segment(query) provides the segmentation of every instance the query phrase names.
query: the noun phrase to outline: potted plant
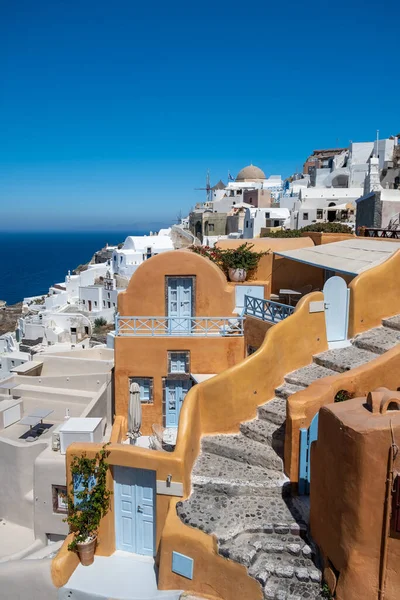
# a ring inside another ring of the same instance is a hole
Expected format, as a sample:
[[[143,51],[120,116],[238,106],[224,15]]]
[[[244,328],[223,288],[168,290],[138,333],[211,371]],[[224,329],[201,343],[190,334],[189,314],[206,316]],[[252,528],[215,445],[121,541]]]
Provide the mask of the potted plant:
[[[68,550],[78,553],[82,565],[87,566],[93,563],[100,521],[108,513],[112,491],[108,491],[106,482],[108,469],[108,464],[106,460],[109,454],[105,444],[92,460],[84,453],[79,456],[74,456],[71,465],[71,475],[70,492],[67,497],[68,509],[68,515],[65,520],[69,524],[70,532],[74,534],[74,540],[68,545]]]
[[[252,251],[253,245],[251,244],[245,243],[234,249],[221,250],[221,258],[223,266],[228,273],[230,281],[237,282],[241,282],[245,281],[249,272],[257,268],[260,258],[269,252],[256,252]]]

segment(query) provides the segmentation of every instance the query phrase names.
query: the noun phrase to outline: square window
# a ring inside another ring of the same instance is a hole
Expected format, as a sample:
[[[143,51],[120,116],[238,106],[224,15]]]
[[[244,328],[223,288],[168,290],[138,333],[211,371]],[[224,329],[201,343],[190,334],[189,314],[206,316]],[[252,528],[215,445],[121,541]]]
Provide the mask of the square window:
[[[308,213],[303,213],[303,219],[304,221],[308,221]]]
[[[68,514],[67,493],[67,487],[58,485],[52,485],[52,493],[53,509],[53,513],[64,514]]]
[[[134,382],[138,384],[140,389],[140,397],[141,403],[146,404],[153,404],[153,378],[137,377],[130,377],[129,380],[129,385]]]
[[[168,372],[171,374],[189,373],[189,351],[169,351],[168,354]]]

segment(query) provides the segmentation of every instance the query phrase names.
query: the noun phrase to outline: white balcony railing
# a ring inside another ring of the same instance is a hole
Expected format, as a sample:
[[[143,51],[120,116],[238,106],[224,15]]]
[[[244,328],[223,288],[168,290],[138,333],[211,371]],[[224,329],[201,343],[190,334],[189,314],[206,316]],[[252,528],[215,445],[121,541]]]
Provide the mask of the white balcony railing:
[[[143,337],[191,336],[198,337],[207,337],[224,336],[231,337],[243,335],[243,317],[175,317],[147,317],[123,316],[117,315],[115,324],[116,332],[116,336],[130,337],[134,336]]]

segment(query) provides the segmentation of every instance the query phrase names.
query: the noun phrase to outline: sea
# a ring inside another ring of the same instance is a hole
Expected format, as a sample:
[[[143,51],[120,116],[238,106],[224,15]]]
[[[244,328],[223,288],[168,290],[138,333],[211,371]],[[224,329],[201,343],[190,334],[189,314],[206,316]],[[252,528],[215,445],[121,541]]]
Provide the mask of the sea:
[[[128,235],[146,235],[149,231],[94,231],[84,232],[0,232],[0,300],[5,300],[10,305],[20,302],[23,298],[47,293],[50,286],[54,284],[63,282],[69,270],[71,271],[79,265],[89,262],[95,252],[107,245],[116,245],[123,242]]]

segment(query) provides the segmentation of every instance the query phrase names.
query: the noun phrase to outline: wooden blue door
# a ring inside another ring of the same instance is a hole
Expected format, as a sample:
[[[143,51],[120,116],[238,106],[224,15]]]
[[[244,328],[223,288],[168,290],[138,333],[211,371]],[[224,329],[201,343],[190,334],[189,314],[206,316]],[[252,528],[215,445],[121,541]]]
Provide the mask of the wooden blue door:
[[[191,385],[189,381],[185,380],[166,380],[165,395],[166,427],[178,427],[180,411],[185,397]]]
[[[156,522],[155,516],[156,490],[156,479],[154,471],[124,467],[114,467],[114,492],[116,539],[116,549],[148,556],[155,556],[155,544]]]
[[[349,291],[346,283],[344,279],[337,276],[333,276],[328,279],[325,284],[323,290],[324,296],[326,328],[328,342],[339,341],[347,339],[348,319],[349,297]]]
[[[300,429],[300,449],[299,472],[299,479],[298,490],[300,495],[305,495],[309,494],[311,479],[310,458],[312,442],[318,439],[318,419],[319,413],[316,413],[312,420],[309,428],[304,428]]]
[[[191,331],[192,301],[192,286],[193,288],[192,278],[188,277],[175,278],[169,277],[168,280],[168,304],[169,332],[172,334],[183,334]]]

